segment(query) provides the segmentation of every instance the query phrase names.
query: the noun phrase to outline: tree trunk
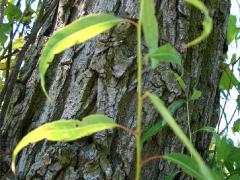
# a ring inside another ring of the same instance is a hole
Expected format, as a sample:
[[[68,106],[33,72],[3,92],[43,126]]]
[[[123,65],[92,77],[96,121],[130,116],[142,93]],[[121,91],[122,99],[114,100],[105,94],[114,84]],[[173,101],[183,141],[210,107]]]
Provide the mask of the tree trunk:
[[[88,114],[97,113],[103,113],[114,119],[120,124],[132,129],[136,129],[136,31],[134,27],[125,23],[81,45],[75,46],[56,56],[47,74],[47,85],[52,101],[48,101],[41,90],[39,83],[38,61],[41,51],[49,36],[56,30],[83,16],[91,13],[110,12],[125,18],[138,18],[139,0],[98,0],[94,1],[84,0],[48,0],[47,4],[57,2],[58,6],[50,9],[46,5],[45,12],[51,11],[51,15],[44,23],[36,40],[26,52],[25,63],[21,70],[20,75],[13,92],[1,130],[3,156],[1,179],[14,178],[10,171],[11,153],[17,142],[31,130],[49,121],[61,119],[80,119]],[[118,129],[105,131],[83,139],[69,143],[57,143],[45,141],[31,145],[24,149],[19,156],[17,170],[19,179],[87,179],[134,179],[135,165],[135,138],[123,131]],[[219,94],[218,86],[226,33],[227,19],[229,11],[229,0],[210,0],[204,1],[214,22],[214,29],[208,39],[181,54],[184,68],[184,80],[187,86],[187,92],[191,95],[194,88],[201,90],[202,94],[200,99],[190,103],[190,122],[192,132],[204,126],[215,126],[218,120]],[[156,6],[160,35],[159,44],[171,43],[180,51],[183,44],[190,41],[199,35],[202,30],[202,16],[200,12],[189,6],[182,0],[156,0]],[[177,99],[186,98],[174,77],[168,70],[180,71],[174,66],[169,64],[163,64],[153,71],[144,65],[143,82],[144,89],[155,93],[164,100],[167,106]],[[172,152],[179,152],[186,153],[186,150],[169,128],[164,128],[161,132],[146,143],[143,148],[143,159],[152,155],[157,155]],[[143,167],[142,179],[162,179],[167,175],[178,170],[176,166],[165,161],[161,160],[151,162]],[[145,131],[159,120],[160,116],[151,105],[149,101],[145,101],[143,111],[143,127]],[[199,133],[193,135],[193,142],[201,154],[205,157],[211,137],[209,134]],[[185,105],[176,112],[174,116],[186,134],[188,134],[187,115]]]

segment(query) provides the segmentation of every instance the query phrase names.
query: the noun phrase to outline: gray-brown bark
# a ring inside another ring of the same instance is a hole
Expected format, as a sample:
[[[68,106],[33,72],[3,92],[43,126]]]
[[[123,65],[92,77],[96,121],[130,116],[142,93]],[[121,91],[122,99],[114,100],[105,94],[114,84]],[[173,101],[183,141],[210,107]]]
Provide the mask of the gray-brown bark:
[[[136,31],[130,24],[123,24],[86,43],[69,49],[56,57],[47,75],[47,85],[52,101],[47,101],[40,89],[38,71],[38,60],[41,50],[47,39],[46,35],[86,14],[102,12],[112,12],[117,15],[126,18],[138,18],[138,0],[98,0],[94,1],[84,0],[60,0],[59,6],[52,10],[52,14],[44,24],[35,42],[27,53],[26,62],[20,73],[20,77],[16,85],[1,129],[2,145],[4,149],[4,171],[1,178],[12,177],[9,167],[12,150],[18,141],[30,130],[52,120],[73,118],[80,119],[86,115],[93,113],[103,113],[114,119],[119,123],[133,130],[136,126]],[[133,179],[134,175],[135,149],[135,138],[120,130],[109,130],[72,143],[54,143],[46,141],[31,145],[22,151],[19,158],[17,168],[19,179]],[[190,103],[191,127],[193,132],[203,126],[215,126],[218,118],[217,110],[219,97],[218,86],[224,41],[226,34],[226,21],[229,10],[229,0],[211,0],[205,2],[209,9],[214,22],[213,32],[207,40],[183,53],[182,57],[184,68],[184,79],[187,83],[187,88],[190,95],[195,87],[203,92],[200,100]],[[183,44],[193,39],[200,34],[202,27],[201,23],[202,17],[199,11],[186,5],[183,0],[157,0],[156,7],[159,22],[160,38],[160,45],[169,42],[180,50]],[[177,99],[186,98],[173,75],[169,73],[169,68],[177,72],[176,67],[165,63],[152,72],[146,65],[143,75],[144,90],[149,90],[157,94],[168,104]],[[165,128],[162,132],[145,144],[143,158],[153,155],[171,152],[187,152],[169,128]],[[142,179],[162,179],[166,175],[176,170],[176,166],[164,161],[154,161],[143,167]],[[145,101],[143,111],[143,126],[145,130],[153,125],[160,117],[148,101]],[[202,134],[193,134],[193,141],[200,152],[204,155],[208,147],[210,136]],[[188,132],[187,126],[186,107],[181,107],[175,115],[176,119],[186,133]]]

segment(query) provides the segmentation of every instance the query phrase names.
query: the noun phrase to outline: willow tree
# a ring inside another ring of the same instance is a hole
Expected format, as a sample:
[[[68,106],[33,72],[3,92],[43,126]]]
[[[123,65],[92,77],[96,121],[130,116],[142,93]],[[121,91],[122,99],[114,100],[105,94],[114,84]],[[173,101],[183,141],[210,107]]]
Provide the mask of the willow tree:
[[[39,81],[38,60],[43,48],[51,34],[56,30],[87,14],[103,12],[109,12],[134,21],[138,19],[139,1],[125,0],[106,0],[92,1],[74,0],[70,1],[60,0],[46,0],[43,5],[43,9],[32,29],[30,39],[18,58],[24,59],[24,64],[19,72],[18,77],[6,91],[1,111],[1,147],[3,155],[1,161],[1,178],[13,177],[10,169],[11,153],[17,142],[31,130],[46,122],[59,119],[80,119],[89,114],[98,113],[105,114],[114,119],[120,124],[132,129],[136,129],[136,68],[136,30],[130,23],[124,23],[101,35],[83,44],[75,46],[56,56],[46,75],[46,84],[51,101],[47,99],[41,89]],[[203,17],[201,13],[181,0],[175,0],[163,1],[157,0],[155,6],[159,27],[159,45],[169,43],[174,46],[181,54],[184,73],[183,79],[186,84],[186,92],[182,90],[177,79],[169,70],[181,75],[182,71],[176,66],[170,63],[162,64],[153,71],[148,67],[144,65],[143,78],[143,89],[147,89],[161,97],[167,105],[179,99],[185,99],[193,94],[195,88],[203,92],[200,98],[194,101],[190,101],[188,107],[184,105],[177,109],[174,116],[185,133],[189,135],[188,120],[190,121],[191,133],[205,126],[215,127],[218,121],[219,95],[218,87],[225,48],[227,20],[230,2],[226,0],[211,0],[205,2],[213,19],[213,30],[210,36],[200,44],[183,51],[183,45],[195,38],[202,32],[202,23]],[[108,130],[80,140],[69,143],[54,143],[46,141],[32,145],[22,151],[18,160],[17,172],[20,179],[133,179],[135,168],[135,138],[123,130]],[[158,134],[143,144],[143,159],[153,155],[174,152],[186,153],[186,149],[168,127],[164,127]],[[163,179],[166,175],[178,171],[178,166],[163,160],[155,160],[143,166],[142,179]],[[162,118],[152,107],[150,102],[144,100],[143,109],[143,133]],[[193,143],[202,156],[206,158],[211,137],[209,134],[200,132],[191,134]],[[143,52],[147,47],[143,41]]]

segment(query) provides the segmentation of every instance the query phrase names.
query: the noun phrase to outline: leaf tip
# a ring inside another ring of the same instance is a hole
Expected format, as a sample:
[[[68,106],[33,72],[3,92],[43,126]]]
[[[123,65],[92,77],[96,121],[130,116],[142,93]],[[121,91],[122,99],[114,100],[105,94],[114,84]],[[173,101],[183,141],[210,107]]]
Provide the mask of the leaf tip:
[[[15,164],[15,160],[14,158],[11,164],[11,169],[14,175],[16,175],[16,168]]]

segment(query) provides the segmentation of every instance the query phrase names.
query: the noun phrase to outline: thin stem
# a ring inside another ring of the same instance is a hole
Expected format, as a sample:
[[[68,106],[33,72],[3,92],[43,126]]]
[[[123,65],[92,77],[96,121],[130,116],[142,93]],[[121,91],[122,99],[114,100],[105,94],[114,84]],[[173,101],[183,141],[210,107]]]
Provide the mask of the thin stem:
[[[228,131],[228,127],[231,123],[233,120],[234,116],[238,109],[238,107],[236,107],[229,121],[229,123],[228,121],[225,127],[220,133],[221,136],[227,129],[227,133]]]
[[[187,118],[188,124],[189,138],[189,139],[192,144],[192,135],[190,123],[190,118],[189,105],[189,99],[187,95],[187,100],[186,104],[187,108]]]
[[[142,161],[142,166],[143,166],[151,161],[155,160],[159,160],[163,158],[164,155],[155,155],[157,156],[152,156]]]
[[[130,134],[134,136],[137,134],[132,130],[126,127],[119,124],[118,123],[117,127],[124,130]]]
[[[136,152],[137,150],[136,157],[136,180],[140,180],[141,170],[141,132],[142,113],[142,64],[141,59],[142,61],[141,43],[141,25],[139,22],[139,24],[137,27],[137,39],[138,43],[137,48],[137,65],[138,69],[137,76],[137,83],[138,81],[137,88],[137,121],[136,140]]]
[[[142,163],[141,162],[141,147],[142,149],[141,140],[141,132],[142,114],[142,42],[141,44],[142,39],[141,36],[142,32],[141,25],[142,25],[143,1],[140,2],[140,6],[139,21],[137,27],[137,84],[137,119],[136,138],[136,175],[135,179],[138,180],[140,180]]]

